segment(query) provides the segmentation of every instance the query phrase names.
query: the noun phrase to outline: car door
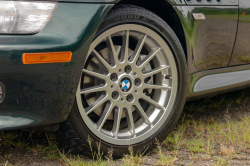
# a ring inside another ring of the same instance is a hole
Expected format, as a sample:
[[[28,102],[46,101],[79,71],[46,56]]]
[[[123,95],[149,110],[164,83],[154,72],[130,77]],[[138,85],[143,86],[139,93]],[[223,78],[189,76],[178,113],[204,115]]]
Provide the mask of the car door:
[[[232,53],[234,45],[237,30],[238,18],[238,0],[186,0],[187,5],[183,6],[177,6],[175,7],[183,26],[186,39],[187,43],[187,58],[188,62],[189,74],[211,69],[227,67],[229,63]]]
[[[237,35],[236,39],[235,46],[232,56],[229,66],[233,66],[237,65],[248,64],[250,63],[250,0],[239,0],[239,21]]]

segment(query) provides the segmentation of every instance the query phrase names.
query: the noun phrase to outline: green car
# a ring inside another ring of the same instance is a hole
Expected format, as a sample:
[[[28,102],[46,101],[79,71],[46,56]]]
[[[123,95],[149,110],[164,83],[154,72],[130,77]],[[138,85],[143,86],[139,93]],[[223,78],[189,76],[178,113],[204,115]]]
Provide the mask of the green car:
[[[100,150],[106,155],[112,147],[114,157],[121,157],[128,152],[128,148],[132,146],[134,151],[146,153],[156,146],[156,142],[164,140],[174,127],[182,112],[185,101],[242,88],[250,85],[250,50],[249,43],[250,33],[249,0],[111,0],[60,0],[42,1],[35,1],[0,1],[0,130],[7,130],[33,128],[56,132],[60,139],[69,147],[80,153],[91,151],[87,140],[92,140],[91,145],[94,150],[98,150],[97,143],[101,142]]]

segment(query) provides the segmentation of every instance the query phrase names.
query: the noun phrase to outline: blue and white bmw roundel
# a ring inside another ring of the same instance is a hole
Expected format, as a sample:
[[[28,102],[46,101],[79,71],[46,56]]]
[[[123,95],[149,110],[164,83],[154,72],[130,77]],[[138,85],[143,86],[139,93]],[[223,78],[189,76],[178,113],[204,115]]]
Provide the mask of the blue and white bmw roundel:
[[[122,87],[125,91],[126,90],[130,88],[130,82],[128,80],[124,80],[122,83]]]

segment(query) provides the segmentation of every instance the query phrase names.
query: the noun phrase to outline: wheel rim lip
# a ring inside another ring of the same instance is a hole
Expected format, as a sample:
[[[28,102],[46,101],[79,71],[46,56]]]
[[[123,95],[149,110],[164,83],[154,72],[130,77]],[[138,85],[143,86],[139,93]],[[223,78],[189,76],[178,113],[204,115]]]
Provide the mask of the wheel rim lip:
[[[137,137],[126,139],[113,138],[104,134],[104,133],[99,131],[95,128],[93,123],[85,112],[85,110],[82,104],[82,100],[80,92],[81,78],[80,80],[77,91],[76,96],[77,103],[80,114],[84,122],[91,132],[102,140],[111,144],[120,145],[130,145],[138,143],[147,139],[151,136],[155,134],[164,124],[168,118],[171,111],[174,106],[178,88],[178,74],[174,57],[168,45],[157,33],[150,29],[140,25],[128,24],[124,24],[112,28],[107,30],[94,40],[90,47],[86,60],[91,53],[94,48],[107,36],[112,34],[113,33],[121,31],[129,30],[130,31],[137,31],[146,34],[154,39],[160,46],[166,54],[169,64],[171,68],[171,72],[173,76],[176,75],[174,76],[176,77],[172,77],[172,85],[168,104],[165,108],[164,112],[156,124],[145,133],[141,134]],[[164,95],[163,91],[161,95]],[[86,63],[85,61],[84,64]],[[165,95],[167,94],[166,92]]]

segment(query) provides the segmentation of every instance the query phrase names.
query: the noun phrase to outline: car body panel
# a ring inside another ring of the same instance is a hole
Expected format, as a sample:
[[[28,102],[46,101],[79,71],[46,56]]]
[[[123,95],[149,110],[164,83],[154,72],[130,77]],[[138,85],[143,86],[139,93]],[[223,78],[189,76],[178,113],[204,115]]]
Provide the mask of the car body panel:
[[[90,45],[101,22],[108,12],[119,0],[58,0],[59,4],[48,23],[42,31],[33,35],[0,35],[0,81],[4,83],[6,88],[6,98],[0,105],[0,129],[4,130],[36,127],[59,123],[64,121],[70,112],[74,102],[76,90],[78,86],[82,68]],[[238,35],[234,53],[233,50],[237,31],[238,21],[238,0],[230,0],[220,1],[220,3],[204,1],[201,2],[192,0],[164,0],[172,5],[180,19],[185,35],[187,47],[188,81],[187,100],[191,100],[228,91],[234,90],[246,87],[250,85],[250,81],[246,79],[234,81],[234,75],[241,77],[246,77],[250,70],[250,65],[245,65],[230,67],[228,65],[233,51],[233,56],[230,65],[244,64],[249,62],[239,61],[235,62],[234,59],[239,59],[237,51],[246,48],[240,46],[240,42],[244,41],[241,32],[249,30],[241,29],[248,26],[248,17],[244,17],[243,13],[248,14],[250,4],[245,0],[240,0],[240,21]],[[23,53],[56,52],[62,51],[71,51],[73,54],[71,62],[67,63],[24,65],[21,58]],[[206,79],[219,77],[223,78],[226,77],[235,84],[222,81],[219,85],[212,88],[206,88],[213,86],[213,82],[206,81]],[[206,20],[193,20],[192,13],[201,13],[205,15]],[[198,91],[196,87],[201,87]],[[206,84],[200,84],[205,81]]]
[[[33,35],[0,35],[0,81],[4,83],[6,88],[6,95],[5,99],[0,105],[0,129],[7,129],[26,128],[47,125],[64,121],[71,110],[75,97],[76,90],[78,85],[85,58],[96,31],[104,17],[114,4],[98,4],[64,3],[59,3],[51,18],[46,26],[40,33]],[[40,64],[24,65],[22,62],[22,53],[28,53],[51,52],[61,52],[64,51],[72,51],[72,60],[68,63]]]
[[[174,7],[181,21],[185,35],[186,39],[187,51],[188,74],[192,74],[198,72],[213,69],[227,67],[229,63],[232,53],[235,40],[238,22],[238,6],[196,6],[187,5],[183,6],[176,6]],[[206,19],[202,20],[194,20],[192,14],[201,13],[205,15]]]
[[[243,64],[249,64],[250,62],[250,1],[248,0],[240,0],[239,7],[239,22],[237,36],[233,54],[230,62],[230,66],[240,65]]]

